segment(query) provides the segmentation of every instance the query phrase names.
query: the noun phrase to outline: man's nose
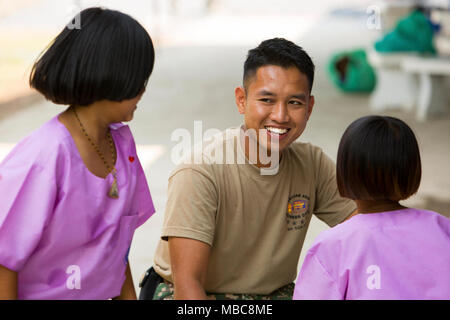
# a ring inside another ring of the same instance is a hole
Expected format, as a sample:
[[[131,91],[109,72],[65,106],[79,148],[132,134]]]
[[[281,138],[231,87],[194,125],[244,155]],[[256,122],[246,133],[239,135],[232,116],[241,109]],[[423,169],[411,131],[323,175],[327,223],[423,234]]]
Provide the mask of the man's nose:
[[[271,115],[272,120],[273,120],[279,123],[285,123],[289,121],[289,115],[288,111],[287,104],[283,102],[280,102],[275,105]]]

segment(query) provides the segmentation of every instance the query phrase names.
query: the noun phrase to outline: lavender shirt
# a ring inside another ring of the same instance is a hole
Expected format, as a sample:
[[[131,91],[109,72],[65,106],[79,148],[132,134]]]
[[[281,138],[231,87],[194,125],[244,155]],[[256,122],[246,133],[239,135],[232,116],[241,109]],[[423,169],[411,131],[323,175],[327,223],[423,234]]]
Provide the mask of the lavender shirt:
[[[18,299],[108,299],[119,295],[124,281],[129,249],[135,229],[147,220],[155,211],[144,173],[137,156],[133,137],[128,126],[121,124],[110,125],[117,152],[116,164],[119,194],[119,199],[111,199],[106,195],[113,180],[111,174],[105,179],[95,176],[85,166],[70,134],[64,125],[55,117],[19,143],[0,165],[0,265],[18,272]]]
[[[431,211],[415,209],[405,209],[396,211],[368,214],[360,214],[341,224],[320,234],[306,256],[295,287],[294,299],[434,299],[450,299],[450,219]]]

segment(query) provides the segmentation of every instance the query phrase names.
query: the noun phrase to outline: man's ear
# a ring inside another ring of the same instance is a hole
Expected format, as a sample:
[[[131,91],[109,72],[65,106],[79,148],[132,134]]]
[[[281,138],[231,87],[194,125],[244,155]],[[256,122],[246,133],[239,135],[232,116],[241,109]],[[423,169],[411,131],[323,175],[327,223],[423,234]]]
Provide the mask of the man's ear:
[[[309,120],[309,118],[313,110],[314,105],[315,101],[315,99],[313,95],[311,95],[309,99],[308,108],[308,113],[307,120]]]
[[[235,99],[238,110],[240,114],[244,114],[245,112],[246,98],[246,94],[245,89],[241,86],[235,88]]]

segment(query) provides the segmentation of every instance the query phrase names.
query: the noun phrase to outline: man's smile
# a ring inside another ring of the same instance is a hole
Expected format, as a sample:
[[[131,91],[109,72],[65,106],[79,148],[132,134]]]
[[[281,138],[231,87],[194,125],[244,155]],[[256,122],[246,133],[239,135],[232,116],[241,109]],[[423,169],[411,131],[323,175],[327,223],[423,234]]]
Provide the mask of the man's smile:
[[[280,140],[286,137],[288,132],[290,131],[290,128],[285,127],[265,126],[264,127],[270,136],[276,138]]]

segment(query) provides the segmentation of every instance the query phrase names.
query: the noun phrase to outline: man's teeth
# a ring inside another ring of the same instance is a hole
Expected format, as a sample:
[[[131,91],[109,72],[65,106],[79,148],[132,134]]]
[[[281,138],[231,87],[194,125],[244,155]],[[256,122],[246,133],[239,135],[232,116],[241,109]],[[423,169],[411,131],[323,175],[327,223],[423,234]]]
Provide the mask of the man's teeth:
[[[271,127],[266,127],[267,130],[272,133],[279,134],[279,135],[284,134],[288,132],[288,129],[277,128]]]

